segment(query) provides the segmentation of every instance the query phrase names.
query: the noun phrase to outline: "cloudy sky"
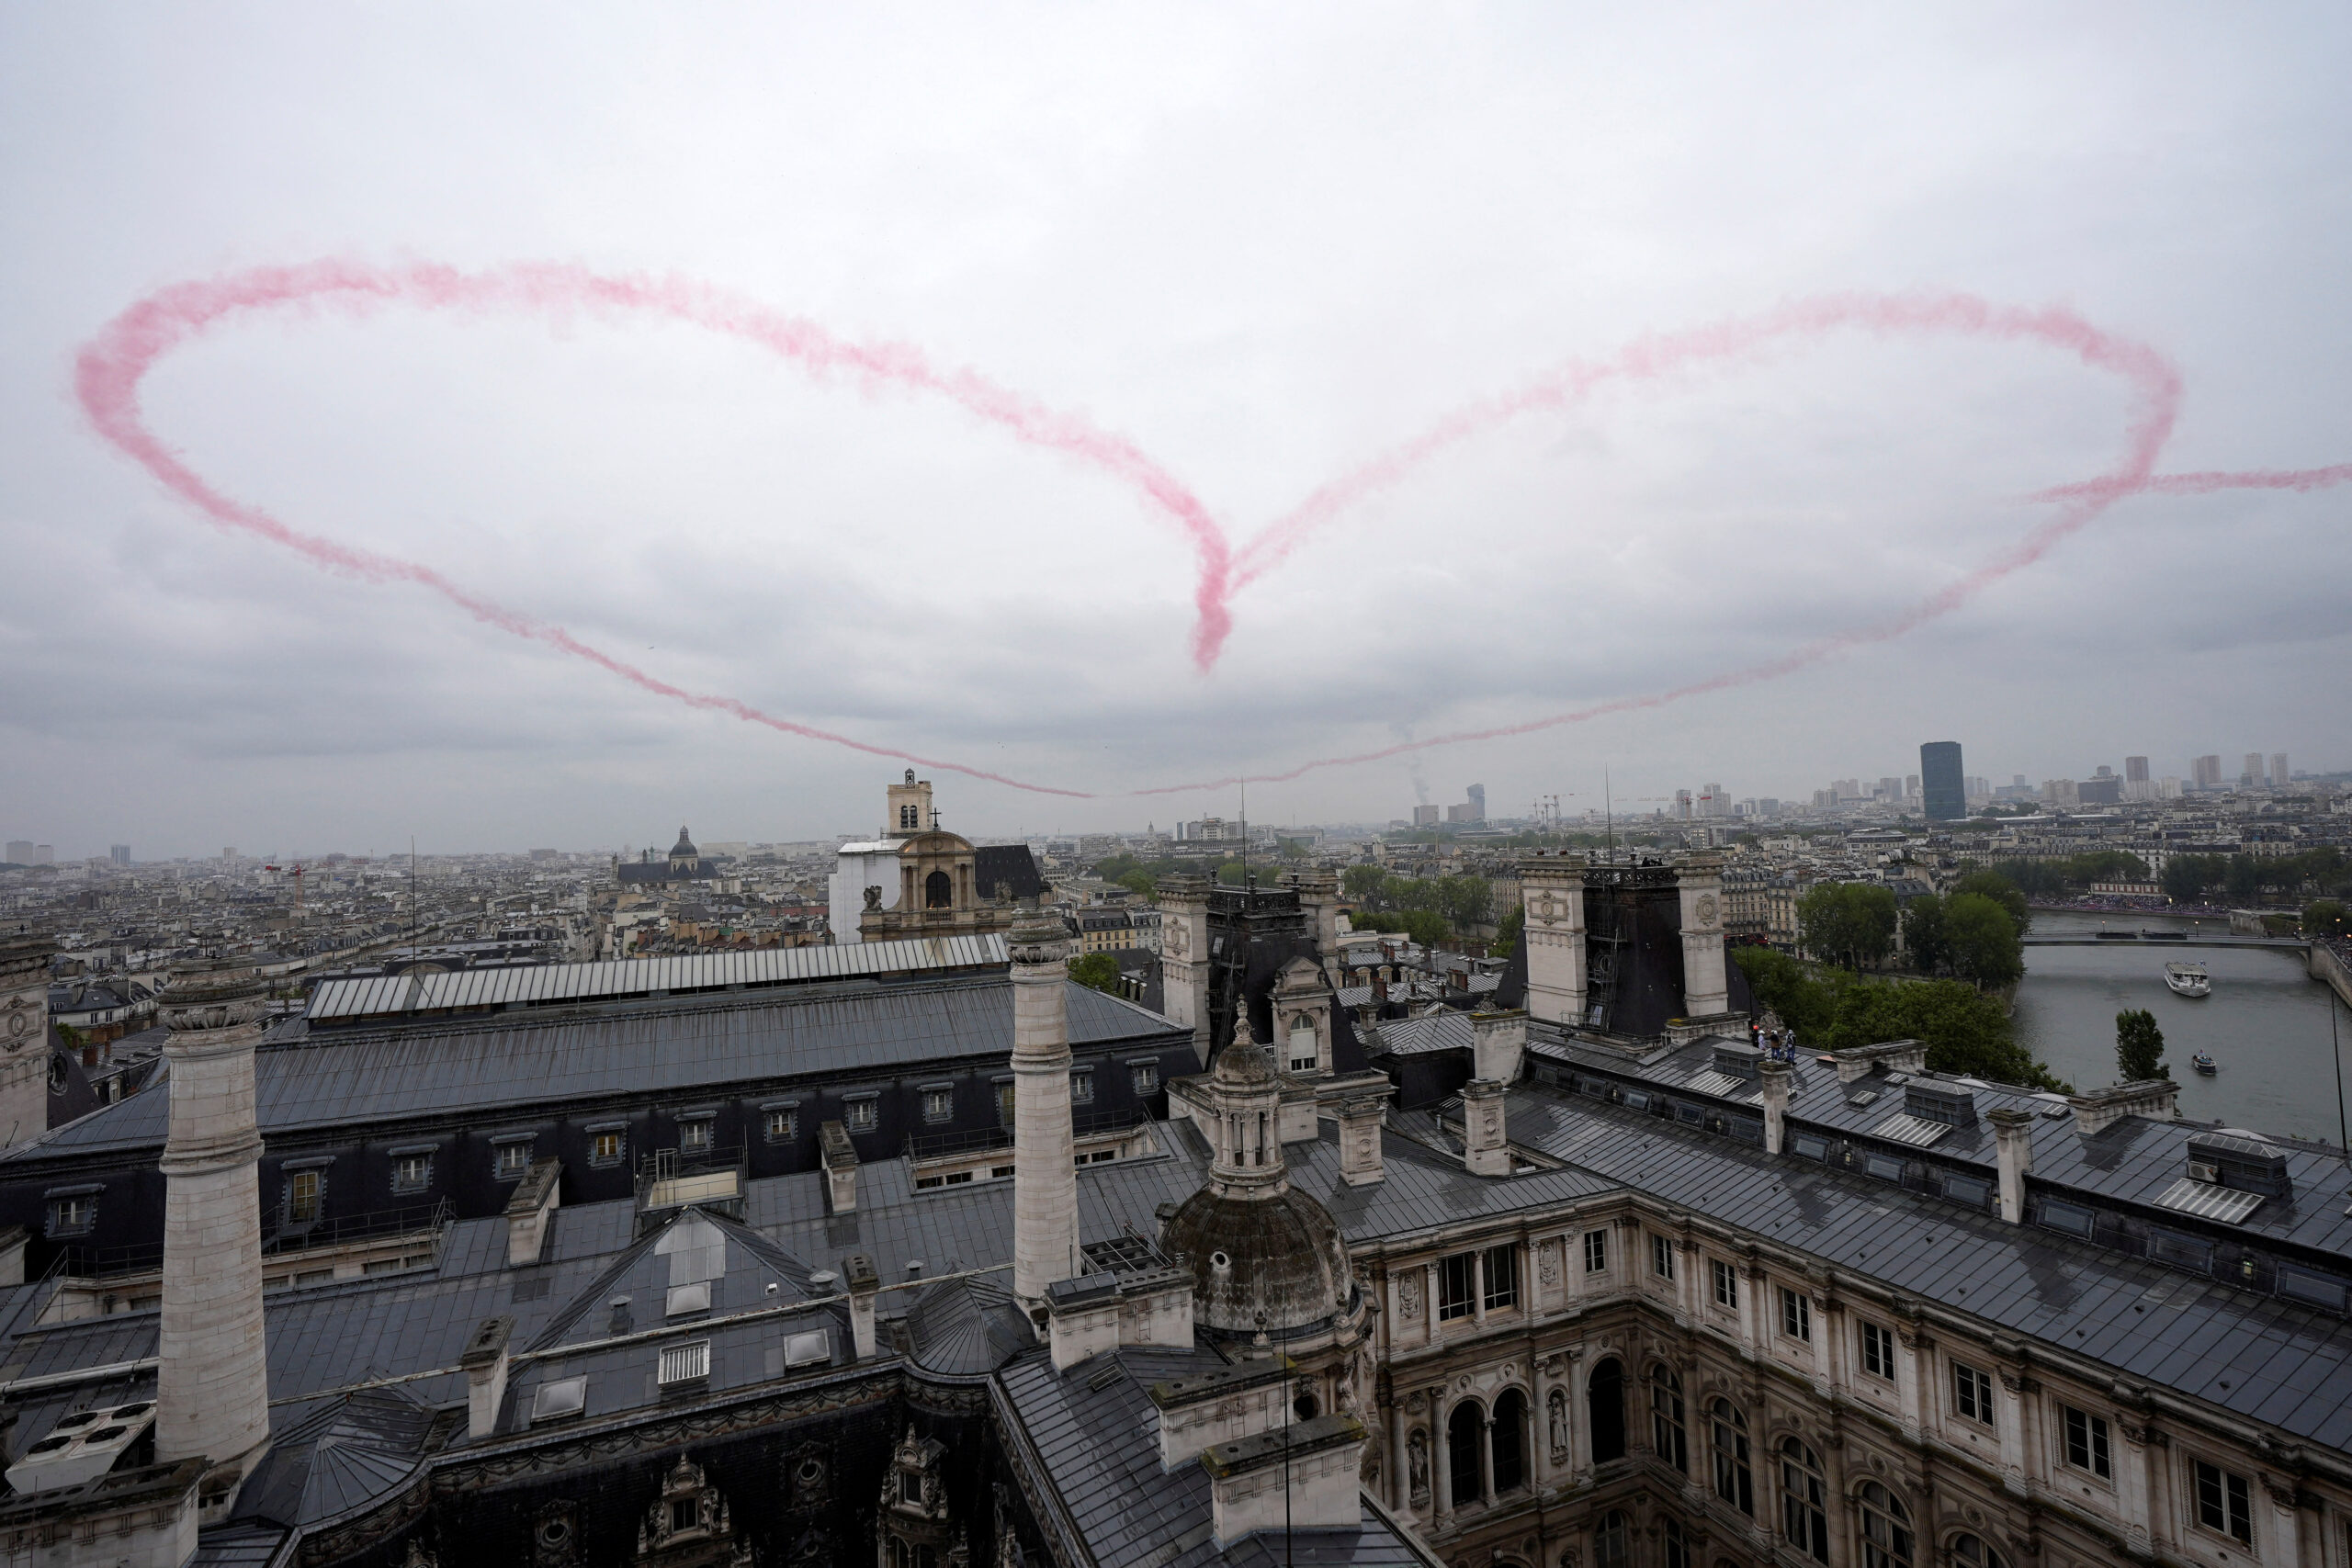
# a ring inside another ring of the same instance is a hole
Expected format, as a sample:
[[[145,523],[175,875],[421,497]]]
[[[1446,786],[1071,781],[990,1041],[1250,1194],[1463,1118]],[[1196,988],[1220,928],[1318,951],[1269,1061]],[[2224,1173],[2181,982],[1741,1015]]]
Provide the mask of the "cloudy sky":
[[[2352,488],[2129,495],[2024,567],[1895,637],[1883,635],[2066,513],[2037,491],[2127,470],[2154,378],[2179,385],[2155,472],[2299,468],[2352,461],[2352,17],[2341,6],[0,6],[0,832],[88,852],[503,848],[810,837],[877,826],[883,784],[906,763],[683,705],[413,584],[374,582],[209,519],[97,432],[76,395],[76,357],[126,310],[166,286],[324,260],[379,279],[545,264],[703,290],[705,320],[519,293],[454,309],[410,290],[363,312],[303,301],[232,312],[160,355],[135,393],[147,429],[219,495],[309,535],[406,562],[673,686],[929,760],[948,825],[988,835],[1231,814],[1235,789],[1136,795],[1647,698],[1818,651],[1782,673],[1495,740],[1453,742],[1252,787],[1258,819],[1385,818],[1481,780],[1497,812],[1555,793],[1567,809],[1702,785],[1788,797],[1841,776],[1914,773],[1920,740],[1961,739],[1972,773],[2080,776],[2133,752],[2182,774],[2194,753],[2289,750],[2300,768],[2352,766]],[[1204,570],[1339,484],[1288,554],[1221,590],[1232,627],[1208,669],[1194,656]],[[1954,294],[2075,317],[2145,355],[2126,365],[2043,334],[1977,332],[1933,300]],[[735,330],[771,318],[884,356],[877,375],[814,367]],[[1629,361],[1628,344],[1761,320],[1785,331],[1692,339]],[[950,773],[947,762],[1098,797],[1040,795]],[[1910,324],[1852,320],[1883,297],[1919,306]]]

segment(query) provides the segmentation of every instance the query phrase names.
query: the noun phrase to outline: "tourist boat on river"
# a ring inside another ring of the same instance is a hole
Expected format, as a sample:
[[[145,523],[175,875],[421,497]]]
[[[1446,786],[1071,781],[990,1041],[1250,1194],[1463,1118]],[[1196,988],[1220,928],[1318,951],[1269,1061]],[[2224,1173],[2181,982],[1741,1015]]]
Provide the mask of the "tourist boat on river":
[[[2173,994],[2192,998],[2207,997],[2211,989],[2210,976],[2201,964],[2185,962],[2172,962],[2165,964],[2164,970],[2165,982]]]
[[[2199,1051],[2191,1055],[2191,1065],[2195,1071],[2203,1076],[2216,1076],[2218,1071],[2218,1066],[2215,1060],[2210,1054]]]

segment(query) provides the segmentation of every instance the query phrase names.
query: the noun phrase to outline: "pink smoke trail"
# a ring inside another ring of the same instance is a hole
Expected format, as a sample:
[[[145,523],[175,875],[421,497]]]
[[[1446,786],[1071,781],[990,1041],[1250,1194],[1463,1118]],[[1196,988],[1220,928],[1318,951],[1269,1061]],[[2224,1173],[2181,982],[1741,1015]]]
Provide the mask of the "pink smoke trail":
[[[217,525],[262,536],[326,568],[379,582],[408,582],[435,592],[480,621],[584,660],[650,693],[776,730],[1046,795],[1096,797],[872,743],[771,715],[730,696],[688,692],[580,640],[567,630],[472,592],[424,564],[304,534],[211,488],[146,427],[138,396],[144,377],[164,355],[228,318],[268,310],[325,306],[360,315],[392,304],[431,309],[639,311],[690,323],[763,347],[817,377],[837,372],[946,399],[1034,446],[1062,453],[1135,487],[1192,544],[1199,562],[1192,653],[1198,668],[1212,668],[1231,631],[1230,597],[1279,565],[1317,530],[1443,453],[1531,412],[1559,411],[1612,382],[1638,383],[1759,354],[1775,344],[1814,341],[1840,329],[2042,344],[2124,379],[2137,396],[2122,460],[2112,473],[2041,492],[2064,509],[1990,562],[1886,622],[1814,640],[1769,661],[1652,694],[1628,697],[1501,728],[1454,732],[1356,754],[1313,760],[1287,771],[1138,790],[1132,795],[1172,794],[1274,781],[1464,741],[1512,737],[1776,678],[1853,648],[1893,638],[1954,609],[1992,583],[2026,567],[2127,496],[2253,488],[2304,491],[2352,480],[2352,465],[2289,472],[2152,474],[2178,413],[2179,375],[2154,348],[2103,332],[2071,311],[1999,306],[1968,295],[1819,297],[1763,314],[1636,340],[1610,360],[1575,363],[1510,392],[1473,402],[1317,491],[1236,553],[1202,502],[1130,442],[966,370],[942,371],[908,345],[849,344],[809,323],[687,279],[609,276],[571,267],[531,264],[476,273],[422,264],[390,270],[331,261],[174,285],[130,307],[84,348],[77,364],[77,393],[100,434]]]
[[[480,621],[588,660],[650,693],[789,733],[1043,793],[1085,797],[1083,793],[1032,784],[958,763],[899,751],[766,714],[732,697],[687,692],[584,643],[565,630],[466,590],[431,567],[297,531],[260,509],[226,498],[199,477],[147,428],[139,399],[143,378],[162,357],[230,317],[275,309],[325,305],[356,314],[393,304],[447,310],[525,309],[548,313],[583,309],[637,311],[689,322],[765,348],[817,375],[839,372],[946,398],[1031,445],[1069,455],[1135,486],[1181,530],[1201,559],[1194,654],[1205,669],[1229,628],[1227,538],[1197,498],[1129,441],[1019,395],[968,370],[941,371],[910,346],[847,344],[812,324],[686,280],[600,276],[570,266],[523,265],[474,274],[426,264],[389,270],[328,260],[295,267],[265,267],[213,280],[176,284],[138,302],[107,325],[78,355],[75,384],[85,412],[102,434],[177,495],[222,526],[250,532],[296,551],[322,567],[379,582],[407,582],[435,592]]]

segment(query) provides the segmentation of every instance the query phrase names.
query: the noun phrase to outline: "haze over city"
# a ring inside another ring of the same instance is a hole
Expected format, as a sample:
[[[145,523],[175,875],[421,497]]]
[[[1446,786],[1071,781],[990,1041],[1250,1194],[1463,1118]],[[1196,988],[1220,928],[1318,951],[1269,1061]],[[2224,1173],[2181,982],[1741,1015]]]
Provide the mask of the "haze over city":
[[[100,434],[75,364],[113,320],[163,287],[313,262],[678,277],[855,344],[903,344],[1123,441],[1188,494],[1232,547],[1443,421],[1643,341],[1837,299],[1943,299],[2067,312],[2177,372],[2177,414],[2153,472],[2321,470],[2347,459],[2341,17],[2327,12],[1566,13],[1342,8],[1259,12],[638,16],[534,10],[146,14],[17,9],[6,19],[1,520],[12,559],[4,826],[83,855],[128,837],[159,856],[242,843],[368,852],[634,844],[682,817],[731,840],[808,839],[860,828],[881,759],[682,706],[418,589],[341,575],[207,518]],[[1237,814],[1234,789],[1127,799],[1132,790],[1254,774],[1671,692],[1899,621],[2062,513],[2038,493],[2128,467],[2146,387],[2059,344],[1936,325],[1810,327],[1502,420],[1337,506],[1290,554],[1218,590],[1232,626],[1211,669],[1198,659],[1204,557],[1148,486],[891,378],[822,373],[654,311],[403,301],[356,314],[326,303],[237,314],[159,356],[138,391],[146,425],[205,484],[305,534],[406,559],[670,683],[880,747],[1102,799],[942,779],[957,826],[1004,836]],[[1917,739],[1951,733],[2001,782],[2262,748],[2321,769],[2347,761],[2341,489],[2127,494],[2038,559],[1908,630],[1761,680],[1507,739],[1450,745],[1253,787],[1257,819],[1384,821],[1483,779],[1496,803],[1660,799],[1714,778],[1743,795],[1800,796],[1838,776],[1900,772]]]

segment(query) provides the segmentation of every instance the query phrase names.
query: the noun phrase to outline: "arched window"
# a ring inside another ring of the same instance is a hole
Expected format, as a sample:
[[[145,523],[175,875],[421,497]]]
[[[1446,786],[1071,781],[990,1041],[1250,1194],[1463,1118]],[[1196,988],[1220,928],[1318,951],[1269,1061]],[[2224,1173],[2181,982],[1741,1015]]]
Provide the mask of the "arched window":
[[[1481,1432],[1485,1412],[1476,1401],[1463,1401],[1449,1415],[1447,1434],[1449,1475],[1453,1501],[1455,1506],[1482,1497]]]
[[[2008,1560],[1974,1534],[1963,1533],[1954,1539],[1951,1544],[1951,1557],[1954,1563],[1964,1568],[2008,1568]]]
[[[1593,1463],[1600,1464],[1623,1459],[1626,1450],[1625,1439],[1622,1363],[1612,1356],[1599,1362],[1590,1372],[1588,1383],[1588,1400]]]
[[[1612,1510],[1602,1517],[1593,1532],[1593,1556],[1596,1568],[1625,1568],[1630,1562],[1628,1517],[1623,1512]]]
[[[1663,1363],[1654,1367],[1650,1375],[1650,1402],[1653,1423],[1653,1445],[1658,1458],[1687,1475],[1689,1467],[1684,1404],[1679,1377]]]
[[[1914,1568],[1913,1539],[1907,1509],[1900,1499],[1877,1481],[1866,1481],[1858,1495],[1861,1523],[1863,1568]]]
[[[1662,1545],[1663,1568],[1691,1568],[1691,1560],[1686,1534],[1679,1520],[1670,1516],[1662,1516],[1660,1520]]]
[[[1779,1448],[1783,1534],[1792,1546],[1824,1563],[1829,1562],[1828,1535],[1826,1514],[1826,1486],[1819,1460],[1806,1444],[1792,1437],[1783,1438]]]
[[[1713,1484],[1716,1495],[1752,1517],[1755,1512],[1748,1436],[1744,1416],[1726,1400],[1718,1398],[1710,1404]]]
[[[952,907],[953,901],[952,881],[945,872],[935,870],[925,878],[925,908],[947,908]]]
[[[1504,1392],[1495,1402],[1490,1439],[1493,1490],[1498,1495],[1525,1484],[1525,1437],[1528,1411],[1525,1394],[1515,1389]]]
[[[918,829],[918,807],[911,804],[904,804],[899,808],[899,829],[910,832]]]

